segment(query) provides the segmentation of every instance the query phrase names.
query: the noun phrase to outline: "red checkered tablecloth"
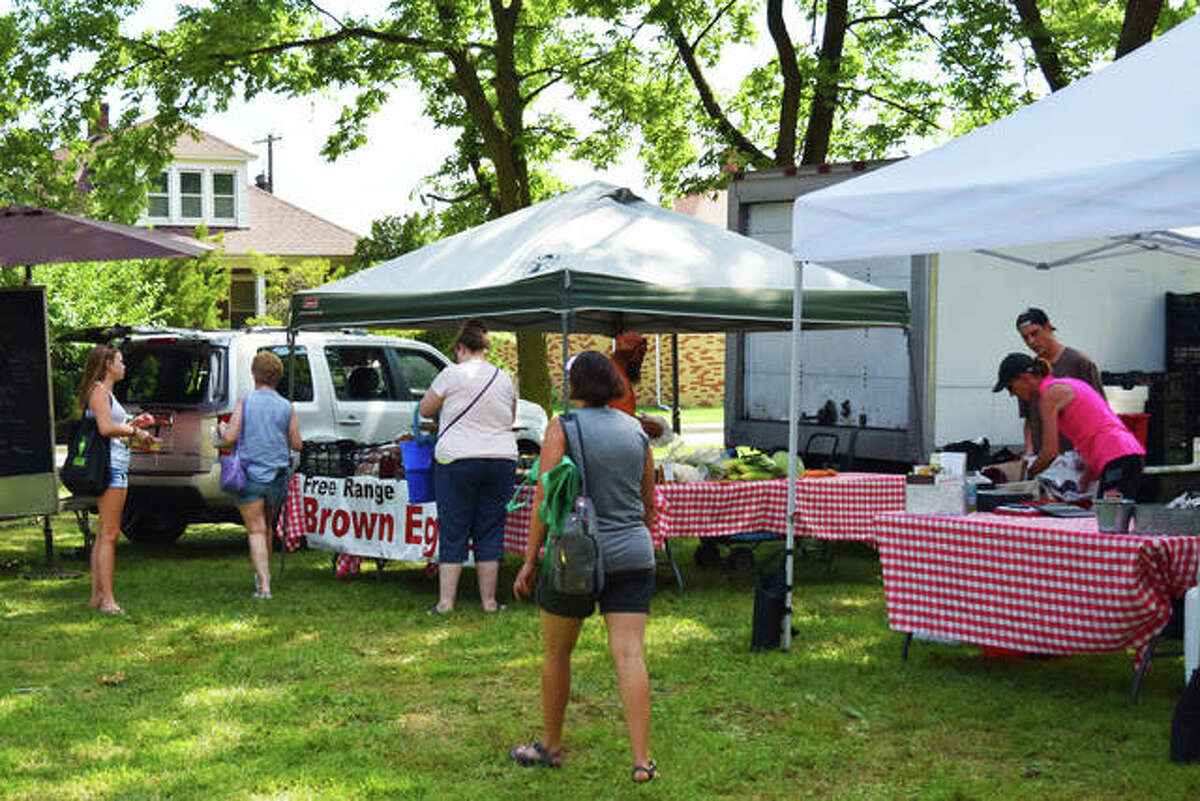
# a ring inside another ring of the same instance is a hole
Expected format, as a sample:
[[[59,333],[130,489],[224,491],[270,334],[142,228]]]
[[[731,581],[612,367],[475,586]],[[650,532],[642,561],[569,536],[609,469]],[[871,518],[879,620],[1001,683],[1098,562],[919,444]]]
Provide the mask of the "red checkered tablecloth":
[[[657,521],[652,535],[656,546],[661,548],[664,539],[722,537],[757,532],[786,533],[786,479],[754,481],[702,482],[683,484],[668,483],[655,486]],[[827,539],[872,540],[874,533],[872,521],[879,513],[904,509],[904,475],[846,473],[828,477],[800,479],[797,495],[798,535]],[[531,511],[528,505],[509,514],[505,530],[505,547],[508,552],[524,553]],[[532,487],[524,487],[521,498],[532,499]]]
[[[881,561],[890,628],[897,631],[928,634],[966,642],[1040,653],[1082,653],[1144,647],[1169,618],[1171,598],[1181,596],[1195,583],[1200,558],[1200,537],[1116,535],[1099,533],[1093,518],[1058,519],[1012,517],[982,513],[957,518],[884,513],[875,518],[876,539]]]
[[[762,531],[785,535],[786,507],[786,479],[755,481],[703,482],[684,484],[662,484],[655,486],[657,521],[652,537],[660,549],[665,539],[721,537]],[[872,521],[879,513],[904,509],[904,475],[854,473],[825,477],[800,479],[797,494],[797,534],[822,539],[872,540]],[[518,498],[526,504],[508,513],[504,534],[505,551],[524,554],[532,508],[533,486],[521,487]],[[291,477],[284,512],[280,516],[276,534],[293,551],[303,533],[301,494],[297,476]]]
[[[801,535],[820,539],[874,541],[874,518],[881,513],[905,510],[905,476],[901,474],[845,473],[830,477],[801,479],[797,495],[798,531]]]

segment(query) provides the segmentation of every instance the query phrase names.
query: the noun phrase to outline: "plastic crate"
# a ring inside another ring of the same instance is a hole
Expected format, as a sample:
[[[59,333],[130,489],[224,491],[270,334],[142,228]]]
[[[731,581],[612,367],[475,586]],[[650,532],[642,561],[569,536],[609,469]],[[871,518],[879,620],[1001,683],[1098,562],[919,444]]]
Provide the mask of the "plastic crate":
[[[1150,389],[1146,411],[1151,415],[1147,431],[1147,459],[1149,464],[1183,464],[1192,462],[1192,439],[1200,434],[1200,371],[1190,368],[1161,374],[1149,385]]]
[[[299,471],[306,475],[339,478],[363,473],[385,478],[404,478],[404,472],[395,443],[364,444],[348,439],[333,441],[305,441],[301,451]]]
[[[1184,294],[1167,292],[1165,298],[1165,365],[1168,372],[1185,367],[1200,367],[1200,293],[1192,293]]]

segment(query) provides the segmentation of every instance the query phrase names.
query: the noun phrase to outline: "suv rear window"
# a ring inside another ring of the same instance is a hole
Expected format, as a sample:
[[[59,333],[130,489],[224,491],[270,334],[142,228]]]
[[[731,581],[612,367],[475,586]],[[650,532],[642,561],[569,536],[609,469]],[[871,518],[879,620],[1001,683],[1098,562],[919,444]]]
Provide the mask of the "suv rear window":
[[[166,344],[160,345],[132,346],[124,352],[126,376],[116,387],[116,394],[122,401],[143,405],[161,404],[178,405],[201,405],[215,400],[213,382],[219,364],[217,351],[205,344]]]

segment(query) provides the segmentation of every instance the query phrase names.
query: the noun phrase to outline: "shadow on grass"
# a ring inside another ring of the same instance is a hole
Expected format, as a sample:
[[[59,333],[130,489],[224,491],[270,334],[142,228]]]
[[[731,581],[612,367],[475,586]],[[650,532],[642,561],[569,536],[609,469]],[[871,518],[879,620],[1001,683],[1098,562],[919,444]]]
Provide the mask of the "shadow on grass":
[[[507,762],[507,748],[538,734],[541,645],[537,609],[516,603],[502,616],[477,612],[472,571],[465,572],[457,612],[445,618],[425,615],[437,587],[417,566],[393,565],[344,581],[333,579],[328,552],[290,554],[273,603],[253,601],[244,539],[237,528],[221,528],[151,553],[123,542],[117,556],[118,596],[132,613],[121,621],[87,611],[85,582],[24,582],[5,578],[0,608],[6,634],[0,645],[0,769],[7,797],[182,798],[281,796],[324,798],[622,798],[631,766],[617,685],[601,620],[586,622],[574,659],[565,771],[522,771]],[[681,544],[678,553],[687,593],[677,598],[669,570],[662,564],[647,635],[647,662],[652,681],[654,756],[664,768],[664,782],[638,793],[670,798],[1119,798],[1142,786],[1178,798],[1190,777],[1164,765],[1166,725],[1179,683],[1173,661],[1157,666],[1136,709],[1125,704],[1130,668],[1126,654],[1005,664],[981,659],[977,649],[921,645],[902,663],[899,634],[888,630],[877,560],[869,549],[842,550],[832,565],[809,559],[796,564],[792,652],[749,652],[754,574],[725,568],[701,569],[691,559],[693,544]],[[0,541],[0,555],[36,553],[39,533],[29,528]],[[510,588],[517,562],[502,567],[501,587]]]

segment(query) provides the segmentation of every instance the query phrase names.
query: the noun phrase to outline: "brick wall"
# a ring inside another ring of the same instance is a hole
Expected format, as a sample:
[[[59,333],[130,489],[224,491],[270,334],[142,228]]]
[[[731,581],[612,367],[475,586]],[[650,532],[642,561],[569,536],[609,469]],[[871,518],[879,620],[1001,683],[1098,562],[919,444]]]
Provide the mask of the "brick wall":
[[[679,334],[680,375],[680,404],[685,407],[722,405],[724,400],[724,369],[725,347],[724,334]],[[670,334],[656,336],[651,334],[647,336],[649,347],[643,366],[641,382],[637,386],[638,404],[649,406],[656,402],[656,346],[661,343],[661,397],[664,405],[670,405],[672,391]],[[612,348],[612,338],[603,335],[573,334],[569,336],[569,355],[590,349],[608,353]],[[546,339],[551,379],[561,382],[562,358],[561,335],[547,334]],[[492,347],[495,354],[507,365],[517,365],[516,344],[513,338],[494,338]]]

